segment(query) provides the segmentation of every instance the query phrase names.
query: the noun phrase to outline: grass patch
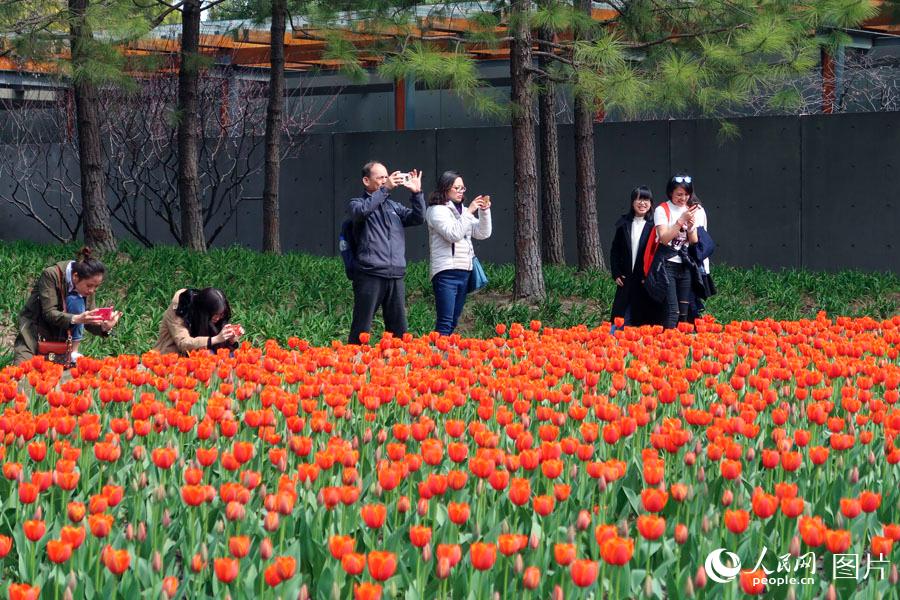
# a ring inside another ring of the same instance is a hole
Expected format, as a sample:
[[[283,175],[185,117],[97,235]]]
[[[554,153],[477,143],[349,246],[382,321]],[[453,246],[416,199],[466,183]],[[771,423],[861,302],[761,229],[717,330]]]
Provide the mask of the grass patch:
[[[144,248],[124,242],[119,251],[104,258],[109,270],[106,281],[98,293],[98,306],[113,304],[125,313],[115,337],[103,342],[88,336],[83,347],[86,354],[141,354],[155,342],[161,317],[175,291],[181,287],[221,287],[229,297],[236,321],[245,325],[249,339],[257,344],[270,337],[282,341],[294,334],[320,346],[347,337],[351,320],[352,291],[339,258],[324,258],[301,254],[271,256],[236,247],[200,254],[173,247]],[[894,273],[875,274],[848,271],[831,274],[792,270],[776,272],[758,268],[748,270],[714,265],[713,274],[720,293],[708,303],[708,311],[721,321],[764,319],[793,320],[813,317],[822,309],[830,315],[888,317],[900,312],[900,278]],[[579,273],[572,267],[545,267],[548,298],[538,306],[512,301],[514,272],[511,265],[487,265],[490,286],[469,299],[460,326],[460,334],[489,337],[497,323],[525,322],[538,318],[549,327],[598,326],[608,319],[615,286],[603,273]],[[77,247],[14,242],[0,244],[0,350],[0,365],[9,362],[17,317],[35,278],[46,265],[74,256]],[[434,301],[426,262],[410,264],[406,280],[409,326],[414,335],[430,332],[434,324]],[[377,314],[373,334],[380,335],[384,325]]]

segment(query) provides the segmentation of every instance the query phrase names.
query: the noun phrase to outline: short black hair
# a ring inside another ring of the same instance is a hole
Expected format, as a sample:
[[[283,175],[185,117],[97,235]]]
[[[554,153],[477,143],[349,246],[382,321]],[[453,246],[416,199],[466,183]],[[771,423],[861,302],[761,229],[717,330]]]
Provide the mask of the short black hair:
[[[362,170],[362,177],[370,177],[372,168],[378,164],[385,164],[378,160],[370,160],[363,165]]]
[[[669,180],[666,187],[666,194],[670,201],[675,190],[681,186],[689,196],[693,196],[693,184],[692,180],[689,182],[680,182],[676,181],[676,178],[691,177],[686,173],[680,172],[674,174]]]
[[[651,200],[651,206],[652,208],[653,196],[652,192],[648,186],[641,185],[634,188],[631,192],[629,206],[629,214],[634,215],[634,209],[633,205],[634,201],[640,198]]]

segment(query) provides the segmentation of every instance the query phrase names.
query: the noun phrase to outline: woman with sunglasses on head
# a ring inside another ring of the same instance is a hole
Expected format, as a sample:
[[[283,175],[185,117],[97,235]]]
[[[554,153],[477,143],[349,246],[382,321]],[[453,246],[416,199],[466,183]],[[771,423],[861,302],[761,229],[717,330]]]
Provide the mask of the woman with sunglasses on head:
[[[163,317],[158,340],[153,349],[163,354],[175,353],[187,356],[190,351],[205,348],[213,352],[220,348],[237,349],[239,337],[245,332],[240,325],[230,324],[231,310],[227,299],[222,291],[216,288],[193,289],[189,288],[177,291]]]
[[[610,263],[612,275],[617,287],[612,307],[611,319],[614,323],[616,318],[623,318],[625,326],[638,326],[655,322],[651,301],[642,284],[643,276],[643,260],[644,252],[653,232],[652,192],[647,186],[638,186],[631,191],[629,211],[616,221],[614,238],[611,246]]]
[[[484,240],[490,237],[492,229],[490,208],[491,204],[490,196],[476,196],[468,206],[464,204],[466,188],[461,175],[454,171],[447,171],[439,178],[437,187],[429,198],[425,219],[429,230],[430,270],[436,305],[436,319],[435,330],[442,335],[449,335],[455,330],[465,302],[475,254],[472,239]]]
[[[665,267],[669,282],[666,292],[666,299],[662,320],[664,328],[674,328],[680,322],[687,322],[693,295],[694,264],[687,252],[690,245],[698,243],[698,227],[707,227],[707,213],[693,197],[694,188],[691,175],[680,173],[673,176],[667,184],[666,193],[668,200],[653,211],[658,244],[667,247]]]

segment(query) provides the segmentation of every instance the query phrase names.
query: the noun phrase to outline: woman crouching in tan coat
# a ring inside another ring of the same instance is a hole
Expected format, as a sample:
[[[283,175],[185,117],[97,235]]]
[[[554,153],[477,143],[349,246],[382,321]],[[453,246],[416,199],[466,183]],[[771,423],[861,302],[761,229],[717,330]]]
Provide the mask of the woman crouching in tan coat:
[[[186,355],[191,351],[205,348],[213,352],[221,348],[235,349],[238,345],[238,340],[244,332],[240,325],[230,324],[231,310],[227,299],[222,291],[216,288],[205,288],[200,290],[189,288],[177,291],[164,315],[160,328],[158,341],[153,349],[163,354],[174,353]]]

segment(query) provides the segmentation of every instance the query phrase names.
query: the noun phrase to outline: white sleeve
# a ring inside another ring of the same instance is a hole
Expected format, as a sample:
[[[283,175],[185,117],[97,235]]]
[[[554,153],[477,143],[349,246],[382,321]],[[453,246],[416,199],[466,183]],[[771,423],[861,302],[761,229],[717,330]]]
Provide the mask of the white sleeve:
[[[475,219],[471,214],[464,210],[460,219],[456,218],[450,211],[455,209],[442,205],[432,205],[426,212],[426,221],[430,227],[434,230],[449,243],[456,243],[471,235],[472,230],[475,224]]]
[[[665,209],[660,205],[655,208],[654,213],[654,224],[656,227],[663,226],[669,226],[669,221],[666,215]]]

